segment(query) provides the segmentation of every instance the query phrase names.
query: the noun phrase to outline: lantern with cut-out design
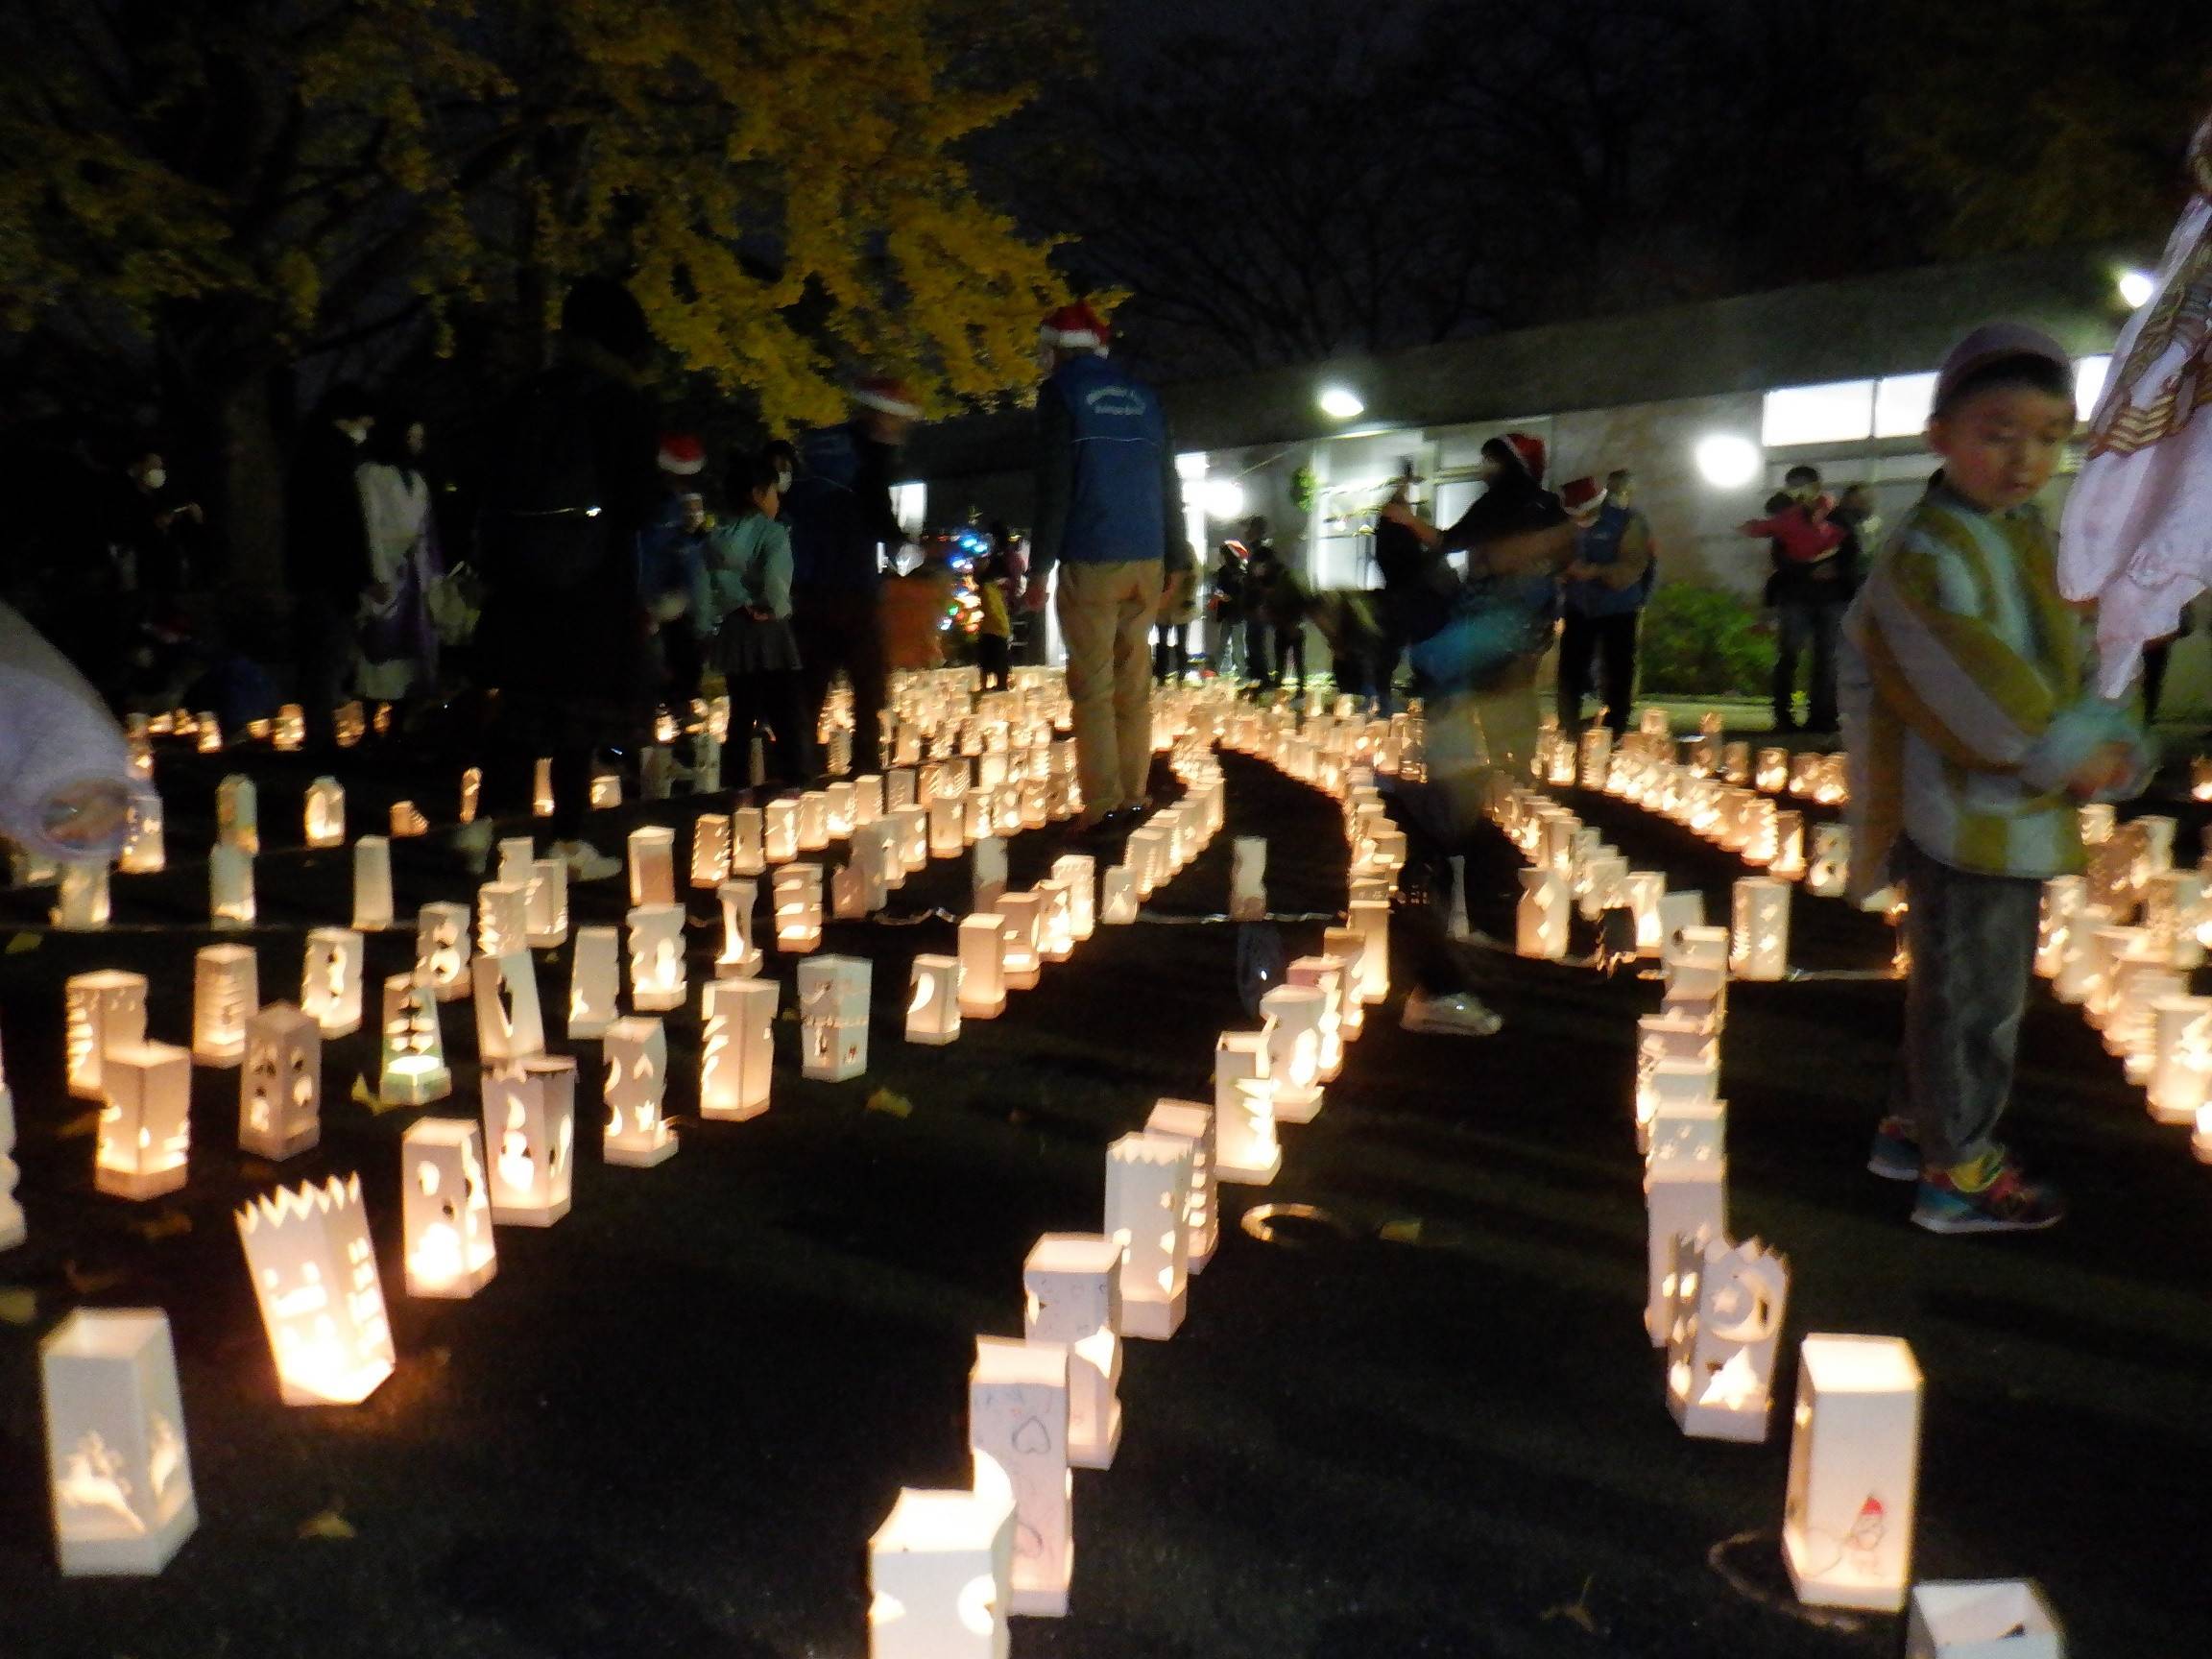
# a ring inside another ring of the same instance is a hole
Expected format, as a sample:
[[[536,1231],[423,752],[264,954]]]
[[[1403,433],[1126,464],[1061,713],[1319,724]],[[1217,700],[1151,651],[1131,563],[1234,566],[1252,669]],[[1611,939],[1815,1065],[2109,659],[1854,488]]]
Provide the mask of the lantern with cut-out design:
[[[279,1001],[256,1012],[249,1021],[242,1070],[238,1141],[241,1150],[277,1163],[311,1149],[320,1142],[322,1034],[315,1021],[301,1009]]]
[[[499,1225],[551,1226],[569,1212],[572,1194],[576,1063],[570,1056],[536,1056],[511,1067],[493,1070],[484,1078],[482,1100],[493,1219]]]
[[[400,1142],[400,1174],[406,1290],[413,1297],[459,1299],[471,1296],[495,1275],[497,1262],[482,1126],[472,1118],[425,1118],[409,1126]]]
[[[451,1090],[451,1075],[445,1065],[437,1004],[430,988],[410,975],[393,975],[384,981],[380,1027],[382,1036],[378,1098],[387,1105],[421,1106],[445,1097]]]
[[[801,1025],[803,1075],[816,1080],[842,1081],[862,1075],[866,1070],[872,964],[864,959],[831,955],[809,959],[799,966],[797,989]]]
[[[186,1183],[190,1139],[189,1105],[191,1056],[186,1049],[162,1043],[131,1042],[109,1046],[102,1059],[101,1086],[104,1104],[98,1120],[95,1152],[94,1189],[111,1196],[142,1202],[178,1190]]]
[[[701,1118],[740,1121],[763,1113],[769,1106],[773,1060],[773,1027],[781,989],[777,981],[762,979],[720,979],[707,983],[703,991],[700,1097]]]
[[[628,911],[629,955],[633,1006],[642,1012],[666,1012],[682,1007],[687,998],[687,981],[683,943],[684,908],[679,903],[643,903]]]
[[[1017,1615],[1065,1616],[1073,1557],[1071,1488],[1068,1450],[1069,1358],[1065,1346],[978,1336],[976,1360],[970,1379],[970,1447],[977,1461],[977,1490],[1001,1488],[1011,1493],[1016,1516],[1009,1610]]]
[[[40,1343],[40,1370],[57,1555],[63,1576],[159,1574],[197,1526],[197,1511],[170,1327],[163,1311],[148,1309],[78,1309]]]
[[[357,1175],[259,1195],[237,1213],[237,1224],[276,1364],[280,1396],[287,1406],[359,1404],[393,1372],[396,1356]]]
[[[439,1002],[464,999],[469,995],[471,984],[468,967],[471,950],[469,907],[457,902],[436,902],[422,905],[418,915],[416,974]]]
[[[1798,1599],[1812,1604],[1896,1612],[1904,1607],[1909,1590],[1916,1500],[1923,1378],[1909,1343],[1891,1337],[1817,1334],[1803,1338],[1782,1537],[1785,1562]]]
[[[1788,1286],[1788,1262],[1753,1239],[1737,1246],[1714,1236],[1699,1245],[1681,1239],[1675,1262],[1674,1311],[1669,1341],[1668,1392],[1670,1407],[1686,1435],[1754,1443],[1766,1439],[1776,1346],[1783,1326]]]
[[[1069,1354],[1070,1407],[1069,1459],[1079,1468],[1110,1468],[1119,1441],[1123,1415],[1117,1392],[1122,1369],[1120,1274],[1123,1251],[1116,1241],[1102,1235],[1046,1234],[1039,1238],[1024,1262],[1025,1336],[1029,1341],[1064,1344]]]
[[[224,1070],[240,1064],[245,1055],[248,1023],[259,1006],[257,987],[257,956],[252,948],[241,945],[206,946],[196,953],[192,1052],[195,1063]]]

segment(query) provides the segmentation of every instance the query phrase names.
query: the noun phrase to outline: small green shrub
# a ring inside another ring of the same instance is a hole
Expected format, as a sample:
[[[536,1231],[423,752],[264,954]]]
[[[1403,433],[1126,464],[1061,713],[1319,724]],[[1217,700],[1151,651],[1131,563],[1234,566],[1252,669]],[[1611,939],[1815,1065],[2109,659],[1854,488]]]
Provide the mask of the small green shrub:
[[[1764,695],[1769,690],[1776,656],[1775,638],[1759,625],[1758,614],[1749,603],[1732,591],[1679,581],[1657,586],[1643,613],[1638,656],[1640,691],[1649,695]]]

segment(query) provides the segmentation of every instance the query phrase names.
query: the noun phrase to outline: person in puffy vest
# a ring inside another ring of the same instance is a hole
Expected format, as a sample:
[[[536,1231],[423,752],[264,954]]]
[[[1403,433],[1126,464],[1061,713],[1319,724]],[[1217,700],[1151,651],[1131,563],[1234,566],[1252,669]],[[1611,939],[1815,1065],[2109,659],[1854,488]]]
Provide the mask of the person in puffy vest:
[[[1589,479],[1577,479],[1561,488],[1562,502],[1577,524],[1575,560],[1565,572],[1562,596],[1563,617],[1557,663],[1557,713],[1562,730],[1579,731],[1596,658],[1605,723],[1617,737],[1626,733],[1634,688],[1638,621],[1652,586],[1653,553],[1647,521],[1632,507],[1633,478],[1625,469],[1609,473],[1602,493]]]
[[[1067,674],[1084,807],[1077,832],[1135,820],[1144,812],[1151,757],[1149,630],[1173,575],[1191,566],[1172,443],[1158,394],[1107,360],[1108,327],[1087,304],[1065,306],[1046,320],[1040,337],[1052,367],[1039,393],[1036,521],[1024,605],[1042,611],[1054,566],[1058,566],[1056,612],[1067,652]]]

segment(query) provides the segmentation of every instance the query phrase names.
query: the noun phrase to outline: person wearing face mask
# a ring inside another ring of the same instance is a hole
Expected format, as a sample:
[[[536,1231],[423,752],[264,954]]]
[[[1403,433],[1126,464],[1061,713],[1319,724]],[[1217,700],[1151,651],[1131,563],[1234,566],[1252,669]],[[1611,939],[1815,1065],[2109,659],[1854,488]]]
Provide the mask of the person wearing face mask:
[[[0,832],[43,859],[107,859],[120,850],[133,802],[151,792],[133,772],[123,733],[92,685],[13,609],[0,604]]]
[[[438,639],[430,622],[428,594],[441,572],[431,490],[421,465],[427,439],[423,421],[407,415],[392,415],[376,428],[356,474],[369,549],[372,581],[361,596],[360,661],[355,686],[364,698],[397,702],[435,682]]]
[[[374,420],[373,404],[362,387],[343,383],[325,395],[296,447],[285,484],[284,553],[287,581],[293,603],[296,694],[318,739],[330,735],[333,709],[349,693],[355,654],[355,615],[362,596],[373,584],[364,509],[356,476]]]

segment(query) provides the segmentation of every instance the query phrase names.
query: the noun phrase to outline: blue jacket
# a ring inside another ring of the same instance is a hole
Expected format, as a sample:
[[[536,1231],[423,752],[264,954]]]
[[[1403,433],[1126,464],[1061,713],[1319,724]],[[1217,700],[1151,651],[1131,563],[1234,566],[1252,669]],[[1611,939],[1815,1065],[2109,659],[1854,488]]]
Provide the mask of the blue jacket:
[[[854,421],[806,433],[798,442],[799,473],[783,498],[781,519],[788,527],[792,557],[792,588],[796,593],[875,593],[880,583],[880,553],[895,553],[904,538],[892,506],[890,491],[894,449],[869,439]]]
[[[1193,560],[1184,530],[1181,493],[1171,443],[1159,395],[1102,356],[1071,357],[1044,383],[1038,397],[1040,444],[1036,515],[1031,542],[1031,572],[1040,577],[1059,561],[1091,564],[1162,559],[1170,570],[1190,567]]]
[[[1609,578],[1576,580],[1564,585],[1565,607],[1571,613],[1595,618],[1634,613],[1641,609],[1649,595],[1654,572],[1647,524],[1636,510],[1608,503],[1577,537],[1576,562],[1612,572]]]

